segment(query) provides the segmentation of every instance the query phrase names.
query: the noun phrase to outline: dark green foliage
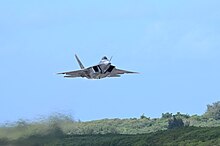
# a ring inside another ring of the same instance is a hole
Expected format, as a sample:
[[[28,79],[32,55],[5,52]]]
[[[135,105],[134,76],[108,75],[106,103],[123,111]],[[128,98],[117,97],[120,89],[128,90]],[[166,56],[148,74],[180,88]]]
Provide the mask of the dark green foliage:
[[[0,145],[8,145],[10,141],[6,138],[1,138],[0,141]]]
[[[23,120],[19,120],[18,122],[10,124],[0,126],[0,138],[15,139],[32,135],[46,135],[52,131],[58,131],[56,133],[63,133],[69,135],[73,135],[104,134],[139,134],[150,133],[155,132],[161,130],[165,130],[168,128],[172,129],[172,128],[184,126],[194,126],[207,127],[220,126],[220,120],[216,120],[212,118],[205,118],[202,116],[195,115],[191,116],[179,113],[175,114],[175,119],[166,118],[173,114],[165,113],[167,114],[163,114],[162,118],[146,118],[143,114],[142,118],[118,119],[119,118],[111,119],[105,119],[86,122],[77,122],[73,120],[67,116],[63,115],[60,116],[57,114],[36,122],[27,122]]]
[[[170,129],[179,128],[184,126],[183,120],[180,118],[176,118],[175,114],[173,117],[173,118],[168,121],[168,129]]]
[[[33,122],[23,120],[13,123],[9,123],[0,126],[0,146],[57,146],[63,145],[66,146],[75,146],[73,145],[82,146],[95,146],[104,145],[115,146],[119,145],[124,146],[130,146],[165,145],[218,145],[220,142],[220,113],[220,102],[217,102],[212,105],[208,105],[208,108],[205,114],[201,116],[195,115],[190,116],[179,112],[173,115],[172,113],[163,113],[161,118],[147,118],[144,114],[139,117],[141,118],[119,119],[118,118],[112,119],[105,119],[86,122],[79,121],[77,122],[73,120],[71,116],[67,116],[62,114],[54,114],[46,118]]]
[[[217,102],[216,102],[211,105],[207,105],[207,110],[204,115],[205,118],[212,118],[216,120],[220,120],[220,101],[219,101]]]
[[[172,116],[172,113],[166,112],[168,113],[162,113],[162,118],[164,119],[168,119],[172,118],[173,114]]]
[[[146,119],[150,120],[150,118],[146,117],[143,113],[140,117],[140,119]]]
[[[191,117],[187,114],[182,114],[179,112],[176,113],[178,114],[174,115],[179,118],[186,118],[187,119]]]
[[[0,141],[0,145],[9,146],[9,145],[22,146],[150,146],[173,145],[205,145],[203,146],[210,145],[218,145],[220,141],[220,127],[184,127],[168,130],[155,132],[155,133],[144,134],[128,135],[114,134],[110,134],[100,135],[102,134],[94,135],[68,135],[64,134],[60,135],[52,135],[50,134],[42,136],[43,135],[35,135],[25,138],[21,138],[17,140],[9,141]]]

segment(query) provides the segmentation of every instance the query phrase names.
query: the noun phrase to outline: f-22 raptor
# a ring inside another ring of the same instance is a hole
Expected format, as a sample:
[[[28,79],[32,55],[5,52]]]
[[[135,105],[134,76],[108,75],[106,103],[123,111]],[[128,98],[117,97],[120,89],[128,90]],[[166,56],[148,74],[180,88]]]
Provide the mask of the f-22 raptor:
[[[80,77],[84,78],[84,77],[88,79],[101,79],[107,77],[120,77],[121,74],[129,73],[134,74],[132,73],[137,73],[139,72],[135,72],[118,69],[114,66],[111,63],[111,58],[110,60],[105,56],[102,58],[98,65],[90,66],[92,67],[85,68],[79,58],[78,58],[76,54],[75,57],[81,69],[79,70],[57,73],[60,74],[64,74],[64,77],[69,78],[73,78]]]

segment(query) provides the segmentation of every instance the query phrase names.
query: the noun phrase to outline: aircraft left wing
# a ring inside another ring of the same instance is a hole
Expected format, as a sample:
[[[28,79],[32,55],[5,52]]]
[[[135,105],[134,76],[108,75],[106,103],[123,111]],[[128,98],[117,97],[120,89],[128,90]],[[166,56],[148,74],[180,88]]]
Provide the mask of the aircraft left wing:
[[[58,73],[59,74],[65,74],[64,78],[65,77],[69,77],[71,78],[78,77],[84,77],[84,70],[75,70],[77,71],[73,71]]]
[[[128,73],[137,73],[139,72],[126,71],[127,70],[115,69],[117,68],[113,69],[113,70],[110,74],[110,76],[115,76],[116,75]]]

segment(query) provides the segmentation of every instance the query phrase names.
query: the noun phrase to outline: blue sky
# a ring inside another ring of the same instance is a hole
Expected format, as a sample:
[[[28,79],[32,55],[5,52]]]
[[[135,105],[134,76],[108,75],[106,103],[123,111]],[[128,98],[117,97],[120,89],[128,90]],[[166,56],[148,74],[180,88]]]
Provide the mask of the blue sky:
[[[190,114],[204,114],[207,105],[220,100],[220,28],[220,2],[216,0],[192,0],[177,1],[173,0],[139,1],[120,0],[104,1],[99,0],[91,1],[78,1],[68,0],[62,1],[54,0],[42,1],[9,0],[0,2],[0,64],[1,68],[0,75],[0,122],[13,121],[20,119],[33,119],[56,112],[71,114],[73,118],[85,121],[106,118],[125,118],[138,117],[144,113],[147,117],[160,117],[162,113],[169,112],[173,113],[180,112]],[[113,56],[112,63],[119,68],[141,72],[137,75],[124,75],[120,78],[116,78],[97,80],[89,80],[80,78],[74,79],[66,79],[55,74],[59,72],[73,70],[80,68],[74,58],[74,54],[78,54],[84,65],[89,66],[98,63],[103,55]]]

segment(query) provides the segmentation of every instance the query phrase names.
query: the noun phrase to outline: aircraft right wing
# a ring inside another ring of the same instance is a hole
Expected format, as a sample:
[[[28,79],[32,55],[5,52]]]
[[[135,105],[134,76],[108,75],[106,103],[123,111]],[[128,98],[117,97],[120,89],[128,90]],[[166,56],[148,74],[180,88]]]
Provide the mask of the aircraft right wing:
[[[115,68],[112,72],[112,74],[119,74],[132,73],[137,73],[139,72],[135,72],[123,70]]]
[[[72,78],[77,77],[85,77],[85,75],[84,70],[75,70],[77,71],[73,71],[58,73],[59,74],[65,74],[65,76],[63,77],[68,77]]]
[[[137,73],[139,72],[135,72],[123,70],[115,68],[114,68],[108,76],[109,77],[120,77],[120,74],[131,73]]]

